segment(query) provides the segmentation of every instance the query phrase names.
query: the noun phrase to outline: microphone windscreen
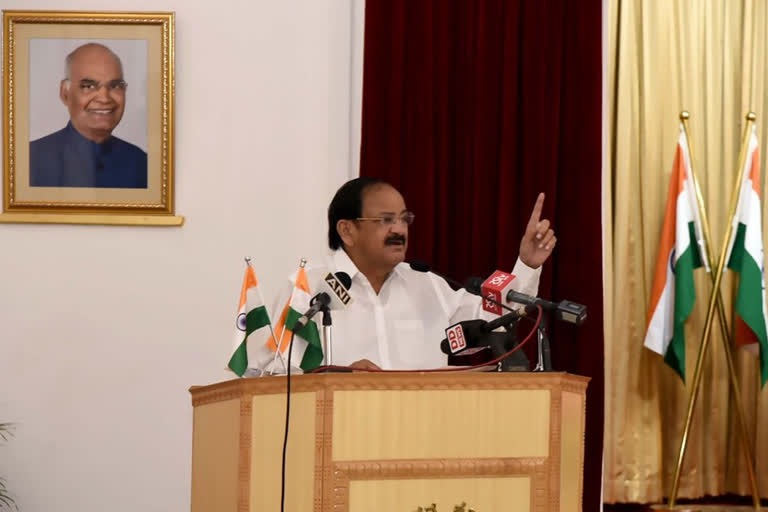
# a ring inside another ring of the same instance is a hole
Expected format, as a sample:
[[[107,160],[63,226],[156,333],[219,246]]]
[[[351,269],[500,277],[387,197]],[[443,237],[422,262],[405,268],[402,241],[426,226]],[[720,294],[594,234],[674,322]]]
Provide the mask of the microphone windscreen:
[[[349,275],[343,272],[332,273],[328,272],[326,276],[318,283],[317,291],[319,295],[325,292],[330,297],[330,301],[328,305],[332,310],[343,309],[347,307],[352,301],[349,291],[351,284],[351,279]]]
[[[413,261],[409,263],[411,269],[412,269],[419,272],[428,272],[430,271],[430,267],[426,262],[420,261]]]
[[[346,272],[340,271],[341,272],[336,272],[335,274],[338,280],[342,283],[344,287],[348,290],[351,288],[352,282],[351,278],[350,277]]]
[[[445,329],[446,338],[441,341],[441,351],[446,354],[452,354],[463,350],[467,348],[476,347],[486,332],[485,327],[488,322],[480,319],[462,321],[452,325]]]
[[[465,280],[464,284],[464,288],[470,293],[476,295],[482,295],[481,290],[482,285],[483,281],[480,277],[472,276]]]
[[[467,348],[467,342],[461,322],[448,327],[445,331],[446,337],[445,341],[448,349],[451,354],[459,352]],[[446,353],[443,346],[441,341],[441,350]]]

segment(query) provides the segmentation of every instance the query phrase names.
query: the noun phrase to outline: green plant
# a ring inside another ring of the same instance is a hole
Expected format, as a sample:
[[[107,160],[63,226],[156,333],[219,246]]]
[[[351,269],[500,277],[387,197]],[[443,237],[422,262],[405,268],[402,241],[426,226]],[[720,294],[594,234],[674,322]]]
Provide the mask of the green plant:
[[[9,510],[11,509],[18,510],[18,507],[8,491],[4,478],[0,477],[0,510]],[[0,423],[0,438],[3,442],[8,441],[9,438],[13,436],[13,425],[10,423]]]

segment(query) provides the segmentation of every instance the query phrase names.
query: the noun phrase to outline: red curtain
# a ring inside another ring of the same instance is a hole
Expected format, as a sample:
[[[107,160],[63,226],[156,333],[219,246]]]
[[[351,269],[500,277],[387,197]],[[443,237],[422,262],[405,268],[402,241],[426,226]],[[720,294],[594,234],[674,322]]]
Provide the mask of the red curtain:
[[[557,300],[568,299],[588,305],[588,321],[581,327],[554,325],[552,332],[553,367],[589,377],[584,492],[584,511],[599,510],[602,464],[603,408],[602,246],[601,219],[601,64],[602,8],[600,0],[567,1],[563,0],[366,0],[361,175],[383,177],[399,189],[416,216],[409,243],[409,257],[430,262],[436,270],[461,280],[468,275],[488,276],[495,268],[511,270],[517,258],[519,243],[538,191],[546,192],[544,216],[552,221],[559,243],[544,270],[539,291],[540,296]]]

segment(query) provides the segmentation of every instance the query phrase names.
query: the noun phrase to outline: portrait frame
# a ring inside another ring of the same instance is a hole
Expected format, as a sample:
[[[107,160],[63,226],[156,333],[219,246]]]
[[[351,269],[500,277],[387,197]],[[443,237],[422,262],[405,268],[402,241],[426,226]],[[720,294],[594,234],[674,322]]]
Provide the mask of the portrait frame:
[[[173,12],[112,12],[3,10],[3,206],[0,223],[37,223],[181,226],[185,218],[175,215],[174,183],[175,16]],[[86,78],[77,83],[68,73],[86,69],[95,76],[117,77],[121,80],[105,78],[103,82]],[[102,64],[97,52],[106,52],[116,65]],[[97,47],[96,52],[79,52],[76,57],[75,49]],[[89,137],[89,130],[99,130],[100,139]],[[97,105],[88,95],[104,96]],[[119,102],[106,97],[117,93]],[[85,81],[95,84],[86,89]]]

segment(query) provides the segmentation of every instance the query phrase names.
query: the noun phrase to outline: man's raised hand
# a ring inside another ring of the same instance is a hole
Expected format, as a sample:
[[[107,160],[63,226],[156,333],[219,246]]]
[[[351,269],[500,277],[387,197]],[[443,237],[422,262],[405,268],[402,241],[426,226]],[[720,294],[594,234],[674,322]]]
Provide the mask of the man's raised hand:
[[[541,215],[545,197],[545,193],[539,193],[520,245],[519,257],[523,263],[532,268],[538,268],[548,259],[555,247],[557,240],[553,230],[550,226],[550,221],[546,219],[541,220]]]

